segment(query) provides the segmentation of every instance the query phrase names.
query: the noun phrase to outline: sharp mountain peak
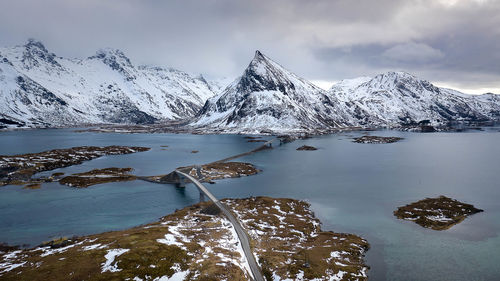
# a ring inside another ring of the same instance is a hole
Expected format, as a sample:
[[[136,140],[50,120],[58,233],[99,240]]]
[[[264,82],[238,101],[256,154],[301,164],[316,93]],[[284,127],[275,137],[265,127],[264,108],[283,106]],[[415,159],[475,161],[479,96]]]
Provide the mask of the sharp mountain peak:
[[[46,53],[48,53],[48,51],[42,42],[33,38],[30,38],[26,43],[26,44],[22,46],[27,50],[32,50],[36,49]]]

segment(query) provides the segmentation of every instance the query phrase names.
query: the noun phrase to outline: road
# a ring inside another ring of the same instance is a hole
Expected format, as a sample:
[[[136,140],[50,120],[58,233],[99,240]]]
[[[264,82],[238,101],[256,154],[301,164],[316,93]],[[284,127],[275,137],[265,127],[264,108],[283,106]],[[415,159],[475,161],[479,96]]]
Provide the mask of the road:
[[[229,157],[216,161],[210,163],[210,164],[217,163],[226,162],[234,159],[239,158],[243,156],[249,155],[256,152],[267,149],[269,149],[272,143],[275,139],[270,139],[272,140],[267,141],[263,144],[257,148],[252,150],[248,152],[243,153]]]
[[[223,204],[204,186],[195,178],[183,172],[176,170],[176,174],[177,173],[187,178],[195,184],[199,190],[200,190],[220,209],[232,224],[235,229],[241,244],[243,250],[249,265],[250,269],[255,281],[265,281],[263,276],[252,252],[250,246],[249,238],[246,232],[241,225],[238,219],[229,211],[227,207]]]

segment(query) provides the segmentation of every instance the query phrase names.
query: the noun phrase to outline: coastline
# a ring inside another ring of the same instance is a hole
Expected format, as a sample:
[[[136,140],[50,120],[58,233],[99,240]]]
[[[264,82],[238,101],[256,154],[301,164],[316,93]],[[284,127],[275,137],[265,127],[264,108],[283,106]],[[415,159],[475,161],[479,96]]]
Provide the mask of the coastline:
[[[130,279],[134,278],[183,276],[193,280],[202,280],[201,277],[234,280],[248,279],[248,271],[233,231],[226,220],[211,208],[211,203],[204,202],[186,207],[155,222],[121,231],[108,232],[64,240],[30,249],[9,251],[2,254],[0,275],[3,280],[44,280],[49,276],[54,279],[69,278],[73,280],[84,278],[107,279],[111,278]],[[315,218],[306,202],[292,199],[263,197],[253,197],[244,199],[225,199],[220,201],[232,208],[234,214],[241,220],[251,239],[251,245],[265,276],[280,280],[299,277],[308,279],[323,278],[338,280],[350,280],[355,277],[359,280],[366,280],[368,267],[363,261],[364,255],[370,246],[365,240],[355,235],[321,230],[319,220]]]

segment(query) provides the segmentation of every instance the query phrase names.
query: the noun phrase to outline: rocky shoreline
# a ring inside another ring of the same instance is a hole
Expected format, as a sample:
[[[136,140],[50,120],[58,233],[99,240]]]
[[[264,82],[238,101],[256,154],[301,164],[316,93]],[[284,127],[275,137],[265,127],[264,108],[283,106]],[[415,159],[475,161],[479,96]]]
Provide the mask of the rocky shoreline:
[[[317,136],[344,132],[385,130],[389,129],[399,131],[405,131],[422,133],[437,132],[464,132],[472,130],[477,130],[483,127],[492,127],[500,124],[498,121],[482,122],[475,122],[455,121],[433,126],[428,120],[423,120],[417,123],[413,124],[390,125],[384,126],[355,126],[332,128],[300,129],[293,131],[251,130],[229,130],[212,128],[208,129],[189,126],[189,120],[182,122],[177,121],[151,124],[137,125],[111,124],[99,124],[87,125],[85,129],[76,130],[76,132],[116,133],[122,133],[126,134],[133,133],[163,133],[186,134],[209,134],[228,134],[251,135],[248,141],[253,142],[259,142],[257,136],[288,136],[292,138],[301,138],[305,136]]]

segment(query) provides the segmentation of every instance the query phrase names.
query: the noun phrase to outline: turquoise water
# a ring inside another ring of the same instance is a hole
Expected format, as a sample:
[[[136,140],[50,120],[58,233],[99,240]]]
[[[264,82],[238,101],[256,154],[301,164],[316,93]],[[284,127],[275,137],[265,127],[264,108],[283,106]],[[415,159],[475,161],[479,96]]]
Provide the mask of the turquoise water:
[[[238,160],[251,162],[264,171],[255,176],[220,181],[207,187],[219,198],[230,197],[234,198],[261,195],[302,199],[309,201],[315,213],[322,221],[324,229],[358,234],[366,238],[372,246],[367,256],[370,280],[498,280],[500,275],[500,206],[497,201],[500,196],[500,134],[497,127],[481,132],[420,134],[394,131],[371,132],[375,135],[401,136],[406,139],[398,143],[377,145],[352,143],[350,138],[361,133],[329,135],[298,141],[244,157]],[[136,181],[98,185],[85,189],[74,189],[54,183],[47,184],[38,190],[26,190],[14,185],[0,188],[0,240],[12,244],[35,244],[53,237],[79,235],[126,228],[150,222],[177,209],[198,202],[198,192],[190,185],[183,189],[172,186]],[[75,166],[57,170],[69,173],[113,166],[133,167],[137,175],[153,175],[169,172],[176,167],[196,163],[205,163],[256,148],[260,143],[248,143],[242,136],[230,135],[120,134],[75,133],[70,130],[36,130],[30,131],[0,133],[0,154],[12,154],[83,145],[136,145],[152,147],[151,151],[136,154],[104,157]],[[392,213],[397,207],[423,198],[444,195],[475,205],[484,210],[445,232],[425,229],[413,223],[395,219]],[[295,151],[296,148],[305,144],[319,147],[318,151]],[[167,150],[162,150],[161,145],[168,145]],[[196,155],[190,150],[200,150]]]

